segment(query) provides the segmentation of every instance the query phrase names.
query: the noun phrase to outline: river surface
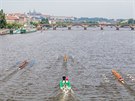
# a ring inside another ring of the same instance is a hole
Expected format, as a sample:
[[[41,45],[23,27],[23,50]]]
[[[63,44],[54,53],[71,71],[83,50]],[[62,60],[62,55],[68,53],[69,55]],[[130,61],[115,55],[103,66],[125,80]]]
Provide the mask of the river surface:
[[[135,101],[135,31],[132,31],[128,28],[124,28],[117,31],[113,28],[106,28],[102,31],[98,28],[88,28],[87,30],[83,30],[83,28],[76,28],[76,27],[69,30],[62,28],[55,30],[49,30],[41,32],[39,31],[34,33],[26,34],[20,34],[0,36],[0,101]],[[63,74],[64,75],[68,76],[71,83],[72,88],[73,92],[71,99],[65,100],[61,98],[58,98],[61,93],[59,90],[59,82],[62,78]],[[126,85],[121,84],[114,76],[111,71],[113,69],[117,70],[123,77],[126,83]],[[26,60],[30,63],[23,69],[19,70],[17,65],[25,60]],[[63,61],[63,56],[66,54],[68,57],[68,61],[66,62]]]

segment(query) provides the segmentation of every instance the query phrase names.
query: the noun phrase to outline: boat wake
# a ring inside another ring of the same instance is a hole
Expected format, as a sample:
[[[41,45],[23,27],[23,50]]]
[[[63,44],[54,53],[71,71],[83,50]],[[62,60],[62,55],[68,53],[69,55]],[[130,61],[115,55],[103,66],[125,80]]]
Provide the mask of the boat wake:
[[[58,91],[57,95],[55,97],[51,97],[49,101],[79,101],[75,96],[74,91],[71,89],[67,89],[69,88],[64,87],[64,89]]]
[[[77,100],[72,89],[68,90],[69,89],[65,89],[61,91],[60,92],[56,97],[57,100],[55,101],[80,101],[78,100]]]

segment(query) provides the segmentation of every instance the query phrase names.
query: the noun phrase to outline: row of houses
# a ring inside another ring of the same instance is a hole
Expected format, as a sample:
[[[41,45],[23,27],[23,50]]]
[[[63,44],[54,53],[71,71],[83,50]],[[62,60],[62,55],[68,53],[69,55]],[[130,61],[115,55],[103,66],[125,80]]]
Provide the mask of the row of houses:
[[[39,13],[38,13],[34,11],[32,12],[30,12],[26,14],[24,13],[25,14],[17,13],[6,14],[6,19],[7,23],[18,23],[23,24],[28,23],[32,21],[33,22],[38,22],[42,20],[43,18],[47,18],[48,19],[50,24],[56,24],[54,23],[59,22],[70,21],[74,19],[74,17],[59,16],[54,16],[46,15]]]
[[[24,14],[17,13],[13,13],[11,14],[6,14],[6,19],[7,23],[18,23],[23,24],[27,23],[28,19],[28,17]]]

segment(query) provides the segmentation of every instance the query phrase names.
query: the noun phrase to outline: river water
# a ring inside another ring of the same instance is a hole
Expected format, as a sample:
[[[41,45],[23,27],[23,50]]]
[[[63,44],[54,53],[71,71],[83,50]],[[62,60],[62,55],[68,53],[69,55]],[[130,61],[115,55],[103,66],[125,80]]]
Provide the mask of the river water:
[[[83,28],[76,28],[76,27],[69,30],[62,28],[55,30],[49,30],[41,32],[39,31],[34,33],[26,34],[21,34],[0,36],[0,101],[135,101],[135,31],[132,31],[128,28],[124,28],[117,31],[113,28],[106,28],[102,31],[98,28],[88,28],[87,30],[83,30]],[[72,88],[73,92],[71,99],[66,100],[58,98],[60,94],[59,87],[59,82],[63,75],[67,75],[71,83]],[[111,72],[112,68],[116,70],[125,78],[126,86],[117,81],[114,76]],[[25,59],[30,63],[23,69],[18,71],[18,64],[24,61]],[[63,57],[65,54],[69,57],[67,62],[63,62]]]

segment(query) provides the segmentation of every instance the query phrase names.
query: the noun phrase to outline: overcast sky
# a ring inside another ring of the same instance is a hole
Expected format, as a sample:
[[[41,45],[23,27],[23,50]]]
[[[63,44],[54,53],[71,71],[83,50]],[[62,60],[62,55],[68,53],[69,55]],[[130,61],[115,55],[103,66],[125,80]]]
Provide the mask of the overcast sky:
[[[50,15],[67,16],[84,17],[101,17],[117,19],[118,18],[135,18],[135,0],[0,0],[0,8],[5,9],[3,10],[7,13],[12,12],[27,12],[30,10],[34,10],[34,9],[38,12],[39,12]]]

